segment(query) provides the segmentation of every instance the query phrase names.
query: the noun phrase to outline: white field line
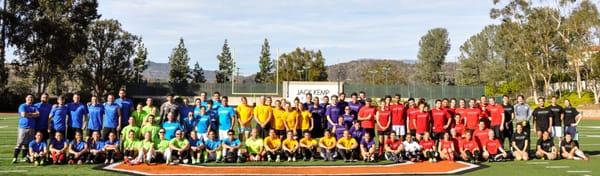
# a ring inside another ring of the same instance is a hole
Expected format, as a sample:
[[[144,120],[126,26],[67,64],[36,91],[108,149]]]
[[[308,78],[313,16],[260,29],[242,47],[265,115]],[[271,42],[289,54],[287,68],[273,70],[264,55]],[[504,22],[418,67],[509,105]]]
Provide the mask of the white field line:
[[[593,171],[583,170],[576,170],[572,171],[566,171],[569,173],[590,173]]]
[[[569,166],[546,166],[546,168],[556,169],[565,168],[569,168]]]

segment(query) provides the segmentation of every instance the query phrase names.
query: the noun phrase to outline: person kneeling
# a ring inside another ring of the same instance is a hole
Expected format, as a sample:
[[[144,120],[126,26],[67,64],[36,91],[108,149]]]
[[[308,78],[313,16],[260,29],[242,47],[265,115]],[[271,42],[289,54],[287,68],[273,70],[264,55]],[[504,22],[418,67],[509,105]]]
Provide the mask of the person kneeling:
[[[502,145],[499,141],[499,140],[495,138],[494,131],[489,131],[488,139],[489,139],[485,145],[483,145],[483,151],[484,149],[483,156],[484,160],[488,160],[489,162],[493,162],[504,161],[504,160],[507,156],[507,154],[502,147]]]

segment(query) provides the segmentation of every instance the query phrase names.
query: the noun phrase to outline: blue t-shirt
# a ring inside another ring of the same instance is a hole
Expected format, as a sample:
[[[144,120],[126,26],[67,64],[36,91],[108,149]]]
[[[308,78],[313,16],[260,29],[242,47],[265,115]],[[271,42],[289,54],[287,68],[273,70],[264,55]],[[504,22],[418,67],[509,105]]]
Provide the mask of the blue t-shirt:
[[[32,140],[29,144],[29,148],[33,150],[33,151],[37,153],[38,152],[44,151],[44,148],[45,150],[47,146],[46,142],[42,141],[38,142],[36,140]]]
[[[64,105],[57,105],[53,107],[50,113],[50,115],[52,118],[52,129],[53,129],[57,131],[62,131],[66,130],[66,121],[68,110],[66,106]]]
[[[311,106],[308,108],[312,115],[313,121],[314,121],[314,125],[313,129],[319,129],[323,128],[322,126],[325,115],[325,109],[323,106],[319,105],[315,108],[314,106]]]
[[[188,140],[191,147],[197,147],[205,144],[203,142],[201,139],[198,138],[196,139],[189,138]]]
[[[119,105],[115,103],[109,104],[111,103],[105,103],[104,106],[104,111],[105,115],[103,121],[102,126],[106,128],[116,128],[118,125],[118,109],[120,109]]]
[[[115,101],[116,104],[119,105],[121,112],[121,117],[122,115],[121,122],[122,126],[127,126],[129,117],[131,117],[131,111],[133,106],[133,102],[131,99],[125,98],[126,99],[117,98]]]
[[[181,104],[183,105],[179,106],[179,110],[180,114],[179,117],[180,117],[179,121],[183,124],[186,119],[188,118],[188,114],[189,112],[193,112],[194,111],[194,107],[189,105]]]
[[[183,121],[183,127],[185,132],[187,133],[193,130],[196,126],[196,122],[197,122],[195,118],[189,119],[191,118],[185,118]]]
[[[52,105],[48,103],[44,103],[41,102],[37,103],[35,105],[39,113],[39,117],[36,120],[36,125],[35,129],[38,130],[47,130],[48,128],[48,121],[50,112],[52,108]]]
[[[362,145],[366,148],[368,149],[375,145],[375,143],[373,139],[370,139],[368,142],[363,139],[365,138],[363,138],[360,143],[360,145]]]
[[[235,138],[232,140],[231,141],[228,137],[224,139],[223,138],[223,143],[229,146],[236,146],[240,145],[240,140],[236,138]]]
[[[195,106],[193,109],[193,114],[195,118],[199,118],[197,117],[200,116],[201,110],[201,106]]]
[[[113,141],[108,140],[104,141],[103,147],[107,145],[117,145],[117,147],[120,143],[118,139],[116,139]]]
[[[197,120],[196,125],[196,131],[199,133],[204,133],[208,132],[208,128],[209,124],[210,116],[205,114],[206,115],[200,115]]]
[[[72,148],[73,151],[78,152],[82,151],[86,146],[87,145],[85,141],[82,140],[78,142],[74,140],[70,142],[70,144]]]
[[[69,119],[69,123],[70,127],[75,128],[82,128],[83,122],[83,117],[88,113],[86,105],[82,103],[68,103],[67,106],[69,112],[68,114],[70,118]]]
[[[162,125],[162,126],[165,130],[165,139],[169,140],[169,141],[174,138],[175,138],[175,132],[178,130],[182,129],[180,124],[177,122],[173,122],[165,121]]]
[[[31,105],[24,103],[20,105],[18,109],[19,115],[19,128],[26,129],[31,129],[35,128],[35,119],[33,118],[22,116],[21,112],[22,114],[23,112],[28,113],[34,113],[38,111],[36,107],[32,104]]]
[[[235,113],[235,111],[233,107],[229,106],[220,106],[222,107],[217,110],[219,122],[219,130],[229,130],[232,126],[232,118],[234,117]]]
[[[218,116],[215,110],[209,110],[211,111],[207,111],[206,114],[208,114],[209,118],[209,124],[211,129],[216,130],[220,128],[218,128],[219,124],[219,121]]]
[[[214,140],[212,140],[207,138],[204,143],[205,143],[205,147],[209,150],[214,150],[219,147],[220,147],[221,143],[222,142],[215,138]]]
[[[212,100],[213,103],[212,108],[213,110],[218,109],[222,107],[222,103],[221,102],[216,100]]]
[[[350,114],[343,114],[342,116],[344,120],[344,124],[347,125],[352,125],[353,120],[354,122],[355,116],[356,115]]]
[[[104,147],[104,142],[100,141],[96,141],[95,143],[91,140],[88,142],[88,146],[90,150],[102,150]]]
[[[64,148],[66,144],[66,141],[63,137],[63,139],[59,141],[54,138],[53,137],[50,141],[50,143],[54,149],[62,149]]]
[[[101,130],[102,128],[103,119],[104,113],[104,106],[101,104],[97,104],[93,105],[89,105],[88,108],[88,124],[87,128],[91,130]]]

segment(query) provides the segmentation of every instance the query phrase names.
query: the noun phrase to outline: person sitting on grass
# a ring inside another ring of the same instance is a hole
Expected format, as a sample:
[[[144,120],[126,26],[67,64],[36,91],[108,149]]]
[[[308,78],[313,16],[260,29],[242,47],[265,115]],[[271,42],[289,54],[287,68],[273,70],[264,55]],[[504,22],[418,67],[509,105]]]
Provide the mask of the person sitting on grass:
[[[51,139],[49,150],[50,150],[51,157],[53,164],[61,164],[65,162],[66,157],[65,157],[68,147],[68,145],[61,132],[56,132],[54,135],[55,137]]]
[[[397,137],[396,131],[391,131],[388,139],[386,140],[385,145],[385,155],[384,153],[385,158],[389,161],[394,161],[392,162],[398,163],[402,162],[403,158],[402,156],[402,152],[404,148],[402,145],[402,140]]]
[[[221,162],[221,146],[222,142],[217,138],[216,139],[215,132],[213,131],[209,131],[207,137],[204,141],[205,145],[204,158],[204,162],[208,162],[212,161]]]
[[[249,137],[246,139],[245,144],[245,152],[249,157],[250,161],[262,161],[264,154],[263,140],[262,139],[258,137],[258,129],[254,128],[253,128],[250,133]]]
[[[300,152],[303,158],[303,161],[309,161],[307,160],[314,161],[314,157],[316,153],[317,143],[317,141],[311,137],[311,132],[307,131],[304,132],[304,136],[299,142]]]
[[[584,154],[582,150],[580,150],[579,145],[577,141],[572,139],[572,135],[570,133],[566,133],[565,136],[564,140],[561,144],[561,154],[563,158],[571,160],[588,160],[589,158]]]
[[[48,148],[46,142],[42,140],[43,136],[42,132],[37,132],[35,135],[35,140],[33,140],[28,144],[29,148],[29,153],[30,161],[33,161],[35,166],[42,165],[44,164],[44,161],[47,155]]]
[[[159,129],[158,135],[159,133],[159,139],[156,141],[154,141],[155,149],[156,147],[155,154],[155,161],[159,163],[163,163],[166,161],[167,157],[167,152],[166,152],[169,148],[169,142],[171,141],[166,140],[165,133],[165,129]]]
[[[92,131],[92,136],[88,141],[89,153],[87,159],[87,164],[95,164],[99,161],[104,157],[104,150],[103,152],[104,143],[100,138],[100,134],[98,131],[94,131],[93,133]]]
[[[144,139],[140,142],[137,150],[138,154],[136,158],[130,162],[131,164],[135,165],[141,163],[143,163],[150,164],[155,155],[154,144],[152,140],[151,132],[147,132],[145,133],[144,134]]]
[[[123,159],[125,164],[128,164],[136,155],[137,148],[138,142],[137,138],[135,136],[135,132],[131,130],[128,133],[127,138],[123,140],[123,146],[122,146],[124,157]]]
[[[145,120],[147,120],[140,129],[140,134],[144,134],[148,132],[150,132],[152,137],[152,140],[155,144],[156,143],[160,141],[159,136],[159,132],[161,129],[162,128],[158,125],[154,123],[154,118],[148,118]],[[149,115],[152,116],[154,115]]]
[[[542,134],[541,138],[538,140],[537,145],[537,149],[535,155],[538,159],[544,159],[553,160],[557,158],[557,152],[552,139],[550,138],[549,133],[550,132],[544,131]]]
[[[202,139],[198,138],[197,134],[198,133],[194,130],[189,133],[190,136],[188,140],[189,140],[190,146],[190,152],[192,161],[190,162],[193,164],[198,164],[202,163],[201,158],[202,160],[202,153],[205,147],[203,142]]]
[[[342,138],[341,137],[337,142],[337,148],[338,152],[342,157],[342,159],[346,162],[350,162],[355,161],[355,156],[357,152],[358,148],[358,143],[350,134],[348,130],[344,130]]]
[[[69,149],[69,157],[68,155],[69,160],[68,163],[71,164],[77,163],[78,165],[83,164],[83,161],[86,159],[88,146],[86,142],[82,139],[82,133],[77,131],[75,135],[75,139],[74,140],[70,142]]]
[[[450,133],[446,132],[443,135],[442,139],[439,141],[438,146],[438,152],[440,155],[440,159],[445,160],[454,161],[455,154],[455,150],[454,141],[450,136]]]
[[[523,124],[521,123],[517,123],[516,127],[516,131],[512,136],[511,146],[512,153],[516,161],[517,160],[523,160],[525,161],[529,159],[529,146],[528,133],[524,131]]]
[[[429,132],[425,132],[423,135],[423,138],[420,142],[419,140],[419,144],[421,148],[423,156],[428,159],[429,162],[437,162],[437,152],[434,139],[432,140]]]
[[[108,138],[108,140],[104,141],[103,150],[106,154],[105,164],[110,164],[114,163],[115,157],[119,151],[120,140],[116,139],[116,135],[114,132],[110,132]]]
[[[236,137],[234,130],[228,130],[227,133],[227,138],[223,139],[222,145],[223,149],[223,159],[224,157],[226,162],[231,163],[240,162],[239,157],[239,150],[241,146],[241,141],[237,138]]]
[[[375,141],[371,138],[371,134],[367,132],[367,133],[364,134],[363,137],[360,142],[360,150],[361,158],[362,156],[364,162],[369,162],[367,161],[375,162],[377,157],[377,150],[375,145]]]
[[[501,143],[500,142],[497,138],[495,138],[494,132],[492,129],[489,133],[489,137],[486,144],[484,145],[483,146],[483,156],[484,160],[489,160],[487,161],[492,162],[505,161],[503,160],[507,157],[507,153],[504,150]]]
[[[336,138],[331,135],[331,131],[327,130],[326,130],[324,134],[324,137],[320,138],[320,139],[318,144],[320,149],[320,154],[324,161],[334,161],[334,159],[337,155],[335,151],[336,143]]]
[[[270,129],[272,130],[269,130],[269,136],[264,139],[264,145],[266,153],[267,159],[267,161],[272,162],[274,157],[275,159],[276,157],[275,162],[280,162],[281,143],[281,139],[277,136],[274,129]]]
[[[296,160],[296,156],[298,153],[299,146],[298,142],[295,138],[293,131],[288,131],[286,135],[287,135],[285,140],[283,140],[282,145],[282,150],[284,153],[289,163],[290,161],[295,162]]]
[[[405,154],[405,157],[412,162],[415,162],[420,160],[420,150],[421,150],[420,146],[417,142],[413,140],[413,136],[410,134],[406,134],[405,140],[403,143],[404,150]]]
[[[170,165],[181,163],[187,164],[188,163],[189,153],[189,142],[188,140],[184,138],[184,135],[182,130],[176,130],[175,135],[176,137],[171,140],[169,144],[169,150],[166,151],[170,153],[171,154],[167,154],[167,163]],[[171,159],[173,158],[177,159],[175,160]]]
[[[465,161],[470,161],[471,163],[475,163],[479,160],[481,152],[476,141],[472,136],[472,130],[467,130],[464,135],[466,137],[462,140],[461,144],[460,149],[461,158]]]

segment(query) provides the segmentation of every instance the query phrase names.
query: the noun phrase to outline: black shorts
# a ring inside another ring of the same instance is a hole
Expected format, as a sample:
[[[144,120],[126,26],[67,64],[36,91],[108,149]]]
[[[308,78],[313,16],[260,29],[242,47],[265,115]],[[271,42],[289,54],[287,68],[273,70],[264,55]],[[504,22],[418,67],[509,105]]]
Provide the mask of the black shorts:
[[[386,131],[377,131],[377,135],[389,135],[390,131],[388,130],[384,130]]]
[[[433,138],[431,139],[437,140],[442,139],[445,132],[433,132],[431,137]]]
[[[501,138],[502,134],[504,134],[500,131],[500,127],[502,126],[498,125],[494,125],[496,126],[491,126],[492,131],[493,129],[494,135],[496,138]],[[506,128],[505,130],[507,130]]]
[[[368,133],[373,137],[374,137],[375,131],[375,129],[373,128],[366,128],[364,129],[366,133]]]
[[[285,137],[286,135],[286,130],[275,130],[276,134],[281,137]]]
[[[536,132],[540,132],[547,131],[549,127],[547,126],[549,125],[536,124]]]

